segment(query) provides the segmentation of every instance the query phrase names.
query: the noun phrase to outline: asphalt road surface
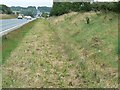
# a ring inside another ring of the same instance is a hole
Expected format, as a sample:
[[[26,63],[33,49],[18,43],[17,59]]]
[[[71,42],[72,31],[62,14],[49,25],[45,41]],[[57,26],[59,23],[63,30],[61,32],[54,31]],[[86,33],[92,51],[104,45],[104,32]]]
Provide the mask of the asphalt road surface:
[[[11,30],[16,29],[16,28],[21,26],[35,19],[30,20],[24,19],[6,19],[4,20],[0,20],[0,33],[7,32]]]

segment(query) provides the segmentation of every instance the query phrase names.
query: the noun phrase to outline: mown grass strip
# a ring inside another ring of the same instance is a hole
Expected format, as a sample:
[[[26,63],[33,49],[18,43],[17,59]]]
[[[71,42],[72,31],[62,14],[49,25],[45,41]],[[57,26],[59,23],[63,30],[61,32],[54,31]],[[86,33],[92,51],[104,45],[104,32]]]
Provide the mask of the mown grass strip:
[[[2,63],[4,63],[7,58],[8,58],[10,54],[17,46],[24,37],[26,34],[27,33],[29,32],[36,22],[36,20],[35,20],[31,22],[27,24],[26,24],[18,29],[9,33],[9,34],[3,36],[2,39]]]

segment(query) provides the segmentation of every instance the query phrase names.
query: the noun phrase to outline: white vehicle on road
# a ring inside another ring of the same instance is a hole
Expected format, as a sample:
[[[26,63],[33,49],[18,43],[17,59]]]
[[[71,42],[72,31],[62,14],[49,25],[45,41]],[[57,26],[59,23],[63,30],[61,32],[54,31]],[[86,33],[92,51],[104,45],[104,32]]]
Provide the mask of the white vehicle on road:
[[[30,20],[33,18],[30,16],[25,16],[25,19]]]
[[[18,19],[23,19],[23,17],[24,16],[20,15],[19,14]]]

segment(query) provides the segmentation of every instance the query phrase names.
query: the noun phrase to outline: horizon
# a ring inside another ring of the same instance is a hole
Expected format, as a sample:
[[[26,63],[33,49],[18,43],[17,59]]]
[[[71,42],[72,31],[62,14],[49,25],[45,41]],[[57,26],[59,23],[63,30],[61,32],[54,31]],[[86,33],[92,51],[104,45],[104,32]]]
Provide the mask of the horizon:
[[[24,7],[26,6],[9,6],[12,7],[21,7],[26,8],[30,6],[28,6]],[[49,6],[31,6],[34,7],[51,7]]]
[[[53,0],[43,0],[45,1],[39,0],[34,0],[36,1],[31,0],[27,1],[21,0],[13,0],[15,1],[11,0],[2,0],[1,2],[0,0],[0,4],[3,4],[9,7],[13,6],[17,7],[15,6],[26,7],[30,6],[41,7],[45,6],[48,7],[52,7],[53,3]]]

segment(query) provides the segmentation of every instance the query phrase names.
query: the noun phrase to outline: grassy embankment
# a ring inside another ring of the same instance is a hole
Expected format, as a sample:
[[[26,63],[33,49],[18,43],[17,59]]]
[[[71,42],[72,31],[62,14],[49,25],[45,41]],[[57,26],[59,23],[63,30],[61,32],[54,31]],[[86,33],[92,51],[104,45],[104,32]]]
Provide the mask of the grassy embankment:
[[[0,14],[0,20],[3,19],[12,19],[17,18],[17,15],[12,15],[4,14]]]
[[[39,19],[37,22],[30,31],[26,35],[19,44],[17,48],[12,51],[9,58],[3,63],[3,87],[81,87],[85,88],[90,87],[94,88],[101,87],[103,88],[108,87],[108,88],[113,87],[118,87],[118,81],[117,83],[118,77],[118,63],[117,65],[118,59],[118,23],[117,14],[113,13],[108,13],[106,18],[106,14],[97,15],[94,13],[72,13],[64,15],[63,15],[59,17],[54,17],[50,18],[47,20]],[[89,16],[91,20],[90,24],[86,24],[84,20],[86,16]],[[8,41],[6,42],[10,43],[12,42]],[[2,44],[6,45],[8,44],[4,43]],[[4,39],[3,42],[5,42]]]

